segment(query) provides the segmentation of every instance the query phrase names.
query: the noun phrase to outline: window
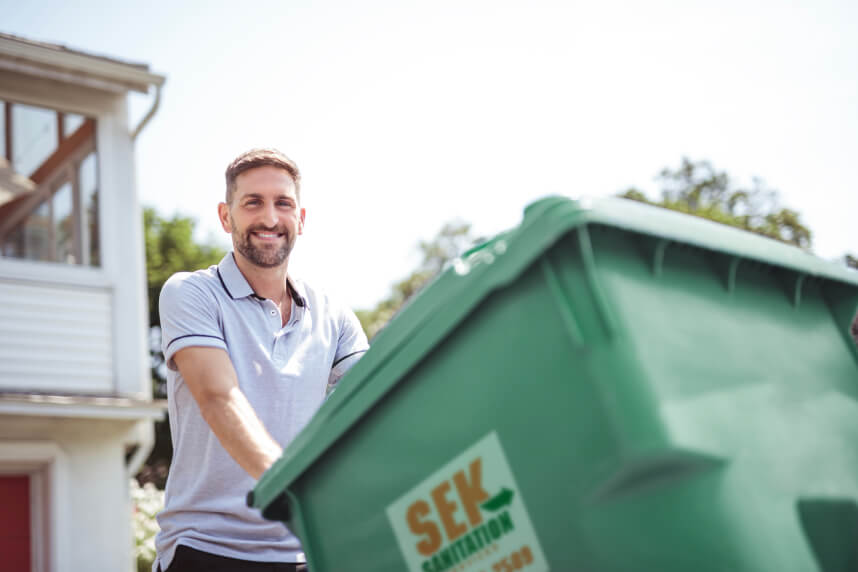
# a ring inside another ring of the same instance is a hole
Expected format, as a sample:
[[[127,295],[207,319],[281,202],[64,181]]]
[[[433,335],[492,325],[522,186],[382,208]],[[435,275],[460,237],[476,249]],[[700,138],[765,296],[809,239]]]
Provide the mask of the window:
[[[13,102],[0,101],[0,256],[38,261],[94,266],[100,265],[98,211],[98,161],[95,140],[95,120],[85,116]]]
[[[59,143],[56,112],[46,109],[22,105],[11,104],[11,122],[12,144],[11,162],[14,171],[28,176],[37,170],[57,148]]]
[[[87,119],[83,116],[74,114],[61,114],[63,127],[63,137],[68,137],[74,133],[83,123]]]

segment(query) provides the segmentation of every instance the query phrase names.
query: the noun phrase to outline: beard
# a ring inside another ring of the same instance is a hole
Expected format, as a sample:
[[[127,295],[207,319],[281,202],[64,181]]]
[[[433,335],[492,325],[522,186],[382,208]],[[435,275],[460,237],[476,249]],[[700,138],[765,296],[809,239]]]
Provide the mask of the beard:
[[[295,237],[284,227],[271,229],[260,226],[247,228],[244,232],[233,232],[233,241],[235,249],[246,259],[256,266],[263,268],[270,268],[281,266],[288,258],[295,243]],[[280,245],[271,244],[260,247],[253,244],[252,232],[275,232],[283,235],[284,239]],[[231,221],[234,229],[234,221]]]

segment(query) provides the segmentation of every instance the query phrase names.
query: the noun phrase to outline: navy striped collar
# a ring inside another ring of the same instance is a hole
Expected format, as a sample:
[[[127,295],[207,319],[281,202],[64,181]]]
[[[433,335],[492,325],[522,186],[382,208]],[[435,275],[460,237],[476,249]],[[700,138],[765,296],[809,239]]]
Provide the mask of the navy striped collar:
[[[216,271],[222,286],[229,296],[234,299],[243,298],[249,296],[253,296],[257,298],[263,298],[255,293],[237,265],[232,252],[226,254],[217,267]],[[306,307],[307,301],[299,285],[287,275],[287,283],[291,295],[297,306],[302,307]]]

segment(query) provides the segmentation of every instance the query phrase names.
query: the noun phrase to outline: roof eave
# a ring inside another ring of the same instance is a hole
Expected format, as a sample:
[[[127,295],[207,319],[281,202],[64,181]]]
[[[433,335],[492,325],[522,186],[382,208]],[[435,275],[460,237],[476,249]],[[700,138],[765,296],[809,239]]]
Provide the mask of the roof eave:
[[[0,415],[11,415],[41,417],[97,419],[118,420],[162,420],[167,408],[166,400],[156,400],[75,395],[13,394],[0,392]]]
[[[148,92],[150,86],[161,86],[165,80],[164,76],[150,72],[142,66],[128,64],[44,45],[21,41],[13,38],[0,37],[0,62],[4,63],[3,68],[30,73],[38,73],[49,78],[62,81],[87,84],[91,87],[113,91],[123,90],[128,91]]]

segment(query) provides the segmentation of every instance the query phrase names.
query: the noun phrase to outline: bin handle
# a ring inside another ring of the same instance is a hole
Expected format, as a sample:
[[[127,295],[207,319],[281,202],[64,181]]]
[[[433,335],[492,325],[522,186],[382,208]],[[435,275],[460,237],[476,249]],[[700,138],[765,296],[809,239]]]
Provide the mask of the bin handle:
[[[585,268],[585,277],[592,294],[598,314],[601,318],[608,338],[612,338],[617,331],[617,322],[612,313],[605,299],[604,292],[598,278],[594,255],[589,233],[586,225],[581,225],[577,230],[579,247]]]
[[[540,266],[551,294],[555,301],[555,305],[558,309],[561,317],[566,326],[566,330],[571,338],[573,343],[578,346],[584,346],[585,342],[581,328],[570,307],[553,265],[545,255],[540,258]]]

